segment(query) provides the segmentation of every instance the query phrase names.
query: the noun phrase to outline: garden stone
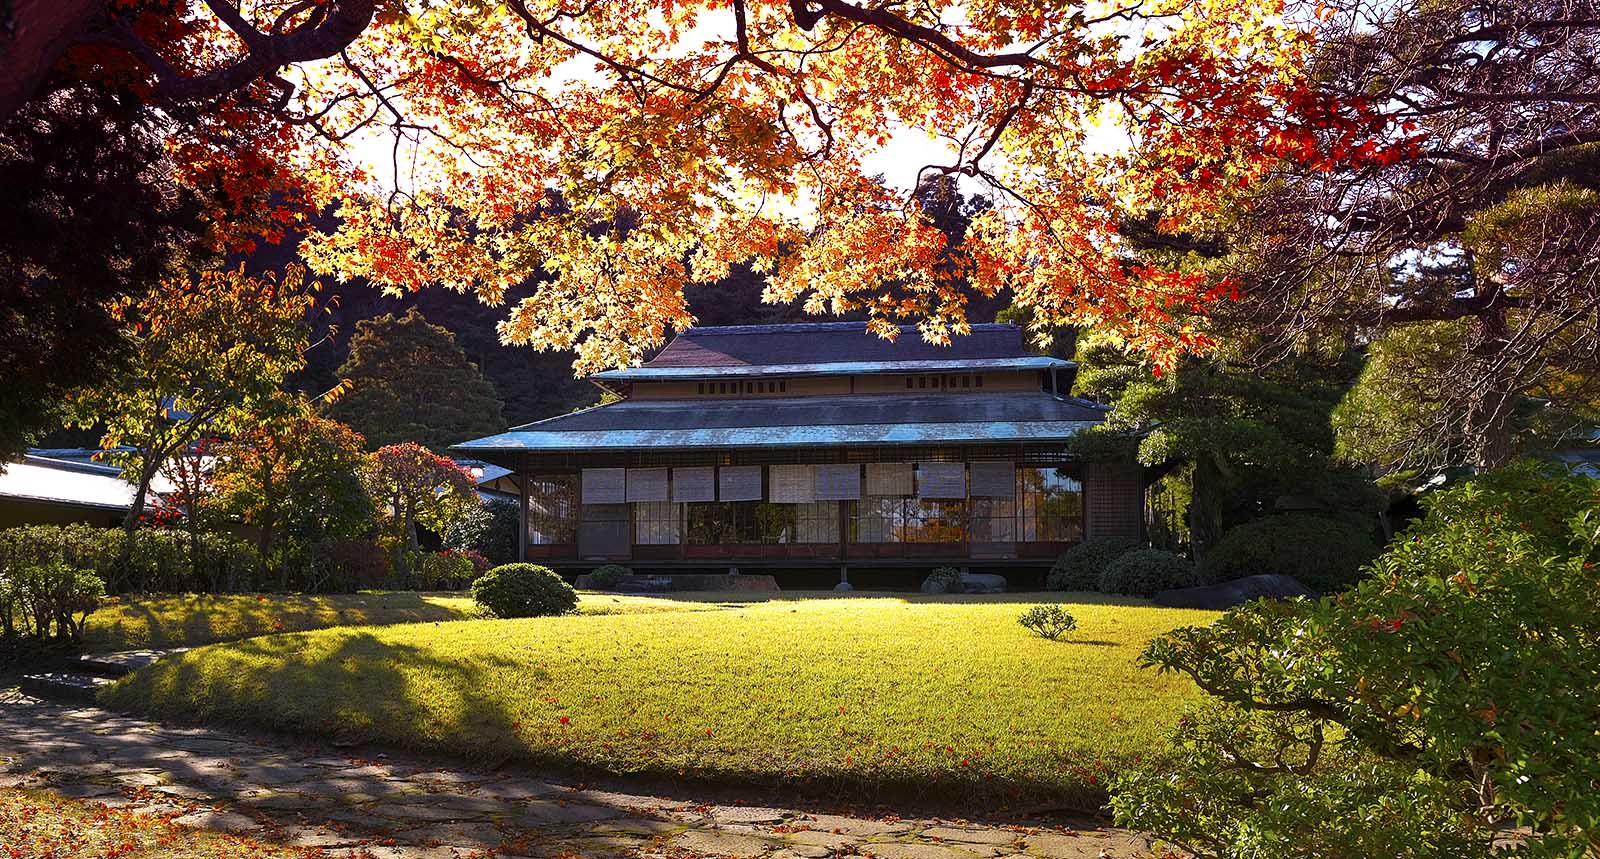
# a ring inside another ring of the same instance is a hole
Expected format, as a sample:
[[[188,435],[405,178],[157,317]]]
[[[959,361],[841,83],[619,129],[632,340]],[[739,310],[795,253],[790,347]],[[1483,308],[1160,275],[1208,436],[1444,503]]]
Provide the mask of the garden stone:
[[[201,811],[174,818],[172,822],[177,825],[213,831],[236,833],[256,829],[259,825],[254,819],[235,812]]]
[[[728,806],[717,806],[711,810],[711,817],[719,823],[752,824],[777,824],[794,816],[794,812],[771,808]]]
[[[995,574],[982,574],[964,573],[961,578],[964,593],[975,594],[1005,593],[1007,589],[1007,580],[1002,576]]]
[[[829,815],[815,815],[807,822],[810,830],[868,838],[902,835],[911,832],[912,824],[901,821],[885,821]]]
[[[747,835],[724,833],[713,830],[692,830],[683,834],[673,841],[673,847],[692,853],[706,853],[718,856],[741,857],[755,857],[764,854],[776,846],[775,842]]]
[[[1226,610],[1259,598],[1280,599],[1299,597],[1315,598],[1315,593],[1293,577],[1276,574],[1261,574],[1212,585],[1160,591],[1153,598],[1154,603],[1162,607],[1219,610]]]
[[[849,582],[840,582],[834,586],[833,590],[836,592],[847,592],[855,590]]]
[[[1022,835],[1010,831],[998,829],[966,829],[943,826],[934,826],[919,833],[920,837],[949,841],[994,845],[1009,844],[1020,839]]]
[[[989,850],[979,852],[943,845],[922,844],[898,842],[885,842],[871,845],[871,852],[875,859],[974,859],[979,856],[989,856],[993,852]]]
[[[929,579],[925,579],[922,584],[920,589],[922,594],[933,595],[942,595],[950,592],[946,582]]]

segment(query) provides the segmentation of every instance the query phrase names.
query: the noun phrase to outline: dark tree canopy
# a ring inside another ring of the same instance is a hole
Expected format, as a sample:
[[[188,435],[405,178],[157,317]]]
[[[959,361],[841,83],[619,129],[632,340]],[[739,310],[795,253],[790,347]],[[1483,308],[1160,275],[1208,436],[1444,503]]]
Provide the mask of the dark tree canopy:
[[[426,320],[415,308],[402,317],[388,315],[358,323],[351,341],[350,358],[338,372],[350,382],[349,390],[330,407],[330,414],[361,433],[371,448],[413,441],[439,452],[457,443],[504,430],[503,405],[491,384],[468,358],[449,331]]]
[[[117,321],[106,302],[121,296],[136,297],[197,247],[200,227],[195,195],[171,183],[158,127],[149,111],[129,91],[81,82],[55,91],[50,98],[32,101],[0,124],[0,343],[0,378],[5,380],[0,409],[0,459],[10,459],[42,433],[59,425],[66,392],[114,373],[123,350]]]

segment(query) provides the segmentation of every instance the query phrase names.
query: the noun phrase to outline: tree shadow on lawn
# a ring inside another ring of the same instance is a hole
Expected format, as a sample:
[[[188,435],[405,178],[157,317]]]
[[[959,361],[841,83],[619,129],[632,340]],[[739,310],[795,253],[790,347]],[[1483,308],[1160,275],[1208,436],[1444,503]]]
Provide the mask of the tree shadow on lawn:
[[[865,599],[927,605],[1002,604],[1032,605],[1057,603],[1104,606],[1155,607],[1150,600],[1138,597],[1079,591],[1024,591],[993,594],[952,594],[930,595],[916,592],[872,591],[833,592],[827,591],[723,592],[704,592],[682,591],[627,595],[676,602],[714,604],[730,608],[777,602],[805,602],[850,599]]]
[[[270,636],[232,643],[225,649],[272,665],[227,672],[228,664],[206,664],[206,649],[169,657],[135,675],[135,681],[157,686],[155,716],[193,723],[211,722],[271,733],[302,746],[321,740],[338,748],[337,754],[371,759],[388,750],[445,756],[429,768],[453,765],[577,783],[695,803],[711,802],[768,804],[829,813],[876,806],[878,814],[1016,818],[1018,808],[1047,807],[1077,816],[1096,815],[1106,800],[1101,774],[1084,768],[1076,788],[1024,777],[993,779],[971,769],[952,768],[933,775],[854,771],[779,773],[708,762],[686,773],[675,765],[641,759],[626,772],[580,761],[562,750],[522,741],[523,733],[537,730],[517,708],[522,699],[492,694],[491,675],[511,669],[537,684],[550,678],[546,670],[504,656],[456,660],[439,656],[437,650],[384,641],[368,631],[343,631],[333,649],[317,653],[300,646],[301,635]],[[235,706],[227,688],[237,682],[245,684],[244,699],[273,702],[269,707]],[[102,698],[112,708],[131,702],[115,688]],[[1114,641],[1061,641],[1062,645],[1117,646]],[[1083,769],[1063,761],[1064,771]]]
[[[428,601],[421,592],[395,592],[334,597],[338,602],[321,602],[318,597],[306,595],[161,595],[121,597],[111,608],[132,615],[131,621],[142,621],[145,641],[130,642],[129,635],[141,632],[138,622],[113,621],[111,627],[94,627],[92,614],[86,642],[90,651],[139,647],[161,648],[210,644],[282,632],[304,631],[338,625],[357,625],[458,620],[465,619],[457,610]],[[161,603],[169,603],[166,613],[156,610]],[[326,619],[331,612],[338,620],[331,622]],[[183,601],[174,611],[172,601]]]

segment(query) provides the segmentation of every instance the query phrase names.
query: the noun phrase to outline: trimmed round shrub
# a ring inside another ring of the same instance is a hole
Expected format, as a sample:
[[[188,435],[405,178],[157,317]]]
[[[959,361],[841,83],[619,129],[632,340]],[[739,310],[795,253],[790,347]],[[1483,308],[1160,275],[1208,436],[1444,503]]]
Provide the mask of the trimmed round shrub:
[[[922,582],[921,591],[928,594],[958,594],[963,592],[962,575],[959,569],[947,566],[934,569]]]
[[[1258,574],[1279,574],[1293,577],[1314,591],[1328,593],[1343,590],[1359,580],[1362,568],[1378,555],[1378,547],[1367,533],[1352,525],[1318,516],[1305,514],[1283,514],[1257,519],[1231,529],[1203,558],[1200,573],[1205,583],[1216,583]]]
[[[1103,538],[1083,542],[1063,552],[1053,565],[1047,577],[1046,586],[1048,590],[1092,591],[1099,588],[1101,575],[1110,563],[1123,555],[1141,547],[1140,542],[1127,538]]]
[[[512,563],[493,568],[473,582],[471,592],[478,605],[497,618],[516,618],[567,614],[577,606],[577,595],[573,588],[547,567],[528,563]]]
[[[631,571],[627,568],[616,564],[606,564],[592,571],[589,575],[590,582],[594,587],[605,590],[614,590]]]
[[[1198,583],[1198,577],[1194,564],[1188,560],[1161,549],[1145,548],[1124,553],[1107,565],[1100,578],[1099,587],[1102,592],[1149,597],[1162,590],[1191,587]]]

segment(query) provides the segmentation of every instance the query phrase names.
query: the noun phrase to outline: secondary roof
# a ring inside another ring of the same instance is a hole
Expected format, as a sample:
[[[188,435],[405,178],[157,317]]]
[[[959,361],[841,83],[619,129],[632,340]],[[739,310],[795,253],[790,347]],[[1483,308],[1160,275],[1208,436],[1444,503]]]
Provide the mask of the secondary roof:
[[[868,332],[864,322],[842,322],[690,328],[676,336],[660,354],[642,366],[602,372],[591,377],[598,381],[658,381],[760,376],[790,376],[1002,370],[1037,370],[1072,367],[1072,362],[1031,353],[1025,342],[1021,327],[997,323],[973,325],[969,335],[953,337],[948,347],[925,342],[913,326],[901,326],[901,335],[892,342]]]

